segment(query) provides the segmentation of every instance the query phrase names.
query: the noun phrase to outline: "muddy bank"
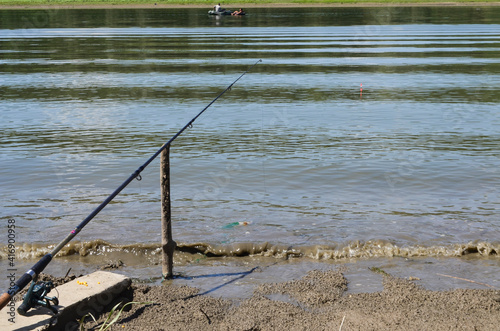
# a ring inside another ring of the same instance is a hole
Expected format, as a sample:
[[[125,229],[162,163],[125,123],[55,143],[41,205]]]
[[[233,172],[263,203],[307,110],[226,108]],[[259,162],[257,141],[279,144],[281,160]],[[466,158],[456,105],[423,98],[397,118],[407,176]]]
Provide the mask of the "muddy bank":
[[[329,270],[312,270],[301,278],[286,282],[266,283],[256,287],[251,297],[238,302],[202,294],[197,288],[166,283],[162,286],[133,285],[133,301],[142,302],[154,302],[150,304],[136,304],[128,311],[124,311],[111,330],[286,330],[397,330],[423,330],[427,329],[452,330],[495,330],[500,324],[500,291],[495,289],[456,289],[448,291],[430,291],[407,279],[396,278],[387,274],[383,274],[383,290],[378,292],[351,294],[347,292],[349,285],[341,268],[333,268]],[[95,321],[85,323],[87,329],[97,329]],[[102,318],[97,322],[102,323]]]

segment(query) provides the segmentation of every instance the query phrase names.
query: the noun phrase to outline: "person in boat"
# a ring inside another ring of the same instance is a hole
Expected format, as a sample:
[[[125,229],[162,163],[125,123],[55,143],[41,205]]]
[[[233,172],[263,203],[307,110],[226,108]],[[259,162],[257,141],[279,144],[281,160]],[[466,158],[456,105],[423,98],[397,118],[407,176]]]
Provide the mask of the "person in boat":
[[[220,5],[220,3],[218,3],[218,4],[214,6],[214,10],[215,12],[219,12],[223,10],[222,9]]]
[[[245,12],[244,12],[242,8],[241,7],[238,11],[234,11],[234,12],[230,14],[232,15],[236,15],[234,16],[239,15],[244,15]]]

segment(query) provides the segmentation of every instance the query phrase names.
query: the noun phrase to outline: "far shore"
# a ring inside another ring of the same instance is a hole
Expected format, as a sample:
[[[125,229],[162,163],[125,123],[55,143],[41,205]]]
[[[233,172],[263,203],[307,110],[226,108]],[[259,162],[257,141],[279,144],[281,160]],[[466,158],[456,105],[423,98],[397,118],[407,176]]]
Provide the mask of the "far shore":
[[[243,8],[296,8],[315,7],[319,8],[334,7],[342,8],[343,7],[452,7],[467,7],[496,6],[500,6],[500,1],[498,2],[429,2],[409,3],[405,2],[401,3],[393,2],[389,3],[385,2],[340,3],[264,3],[260,4],[256,3],[225,3],[225,6]],[[51,5],[47,4],[32,4],[4,5],[0,3],[0,9],[140,9],[163,8],[211,8],[211,5],[201,4],[168,4],[156,3],[152,1],[151,3],[108,4],[93,3],[91,4],[55,4]]]

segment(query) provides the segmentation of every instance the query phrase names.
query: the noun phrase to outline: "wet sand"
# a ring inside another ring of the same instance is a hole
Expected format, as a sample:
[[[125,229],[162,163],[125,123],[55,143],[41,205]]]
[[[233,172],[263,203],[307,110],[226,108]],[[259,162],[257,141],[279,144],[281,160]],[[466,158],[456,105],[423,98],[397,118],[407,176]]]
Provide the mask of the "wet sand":
[[[111,330],[399,330],[500,330],[500,288],[497,276],[498,258],[482,259],[476,256],[471,262],[466,257],[449,259],[427,258],[360,259],[349,261],[308,261],[301,259],[284,259],[248,257],[230,258],[207,258],[184,266],[176,265],[174,269],[175,279],[160,282],[161,265],[136,270],[128,265],[129,261],[114,261],[101,265],[99,269],[122,274],[132,278],[133,282],[129,292],[119,297],[110,307],[119,302],[153,302],[149,304],[134,304],[124,311]],[[69,261],[56,259],[49,269],[60,277],[41,277],[41,281],[51,279],[57,285],[75,278],[75,276],[62,277],[69,272]],[[90,317],[85,325],[87,330],[98,330],[106,316],[101,315],[97,325]],[[70,270],[78,275],[90,273],[96,270],[80,269],[75,263]],[[82,317],[74,316],[72,324]],[[57,326],[51,330],[60,330]]]
[[[240,301],[226,299],[205,294],[193,287],[176,285],[167,282],[162,286],[132,285],[133,301],[140,302],[153,302],[149,304],[134,304],[129,311],[124,311],[111,330],[498,330],[500,323],[500,290],[492,289],[456,289],[448,291],[430,291],[416,284],[414,280],[398,278],[382,273],[383,290],[370,293],[348,293],[349,284],[341,267],[333,267],[329,270],[312,270],[300,278],[284,282],[261,284],[255,288],[251,297]],[[85,328],[95,328],[96,322],[86,322]],[[104,317],[100,317],[99,323],[103,323]]]

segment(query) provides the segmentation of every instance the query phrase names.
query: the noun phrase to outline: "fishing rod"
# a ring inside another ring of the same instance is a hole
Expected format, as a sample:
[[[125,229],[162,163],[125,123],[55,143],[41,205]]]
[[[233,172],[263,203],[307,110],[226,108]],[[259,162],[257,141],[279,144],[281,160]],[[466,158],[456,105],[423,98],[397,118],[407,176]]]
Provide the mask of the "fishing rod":
[[[140,174],[154,159],[188,128],[192,126],[196,119],[200,116],[227,91],[247,73],[253,69],[262,60],[260,59],[244,72],[194,117],[155,153],[112,193],[91,213],[54,248],[40,259],[34,266],[21,276],[9,290],[0,296],[0,310],[4,308],[16,293],[20,291],[40,274],[51,261],[54,256],[68,243],[106,206],[131,182],[135,179],[141,179]]]

